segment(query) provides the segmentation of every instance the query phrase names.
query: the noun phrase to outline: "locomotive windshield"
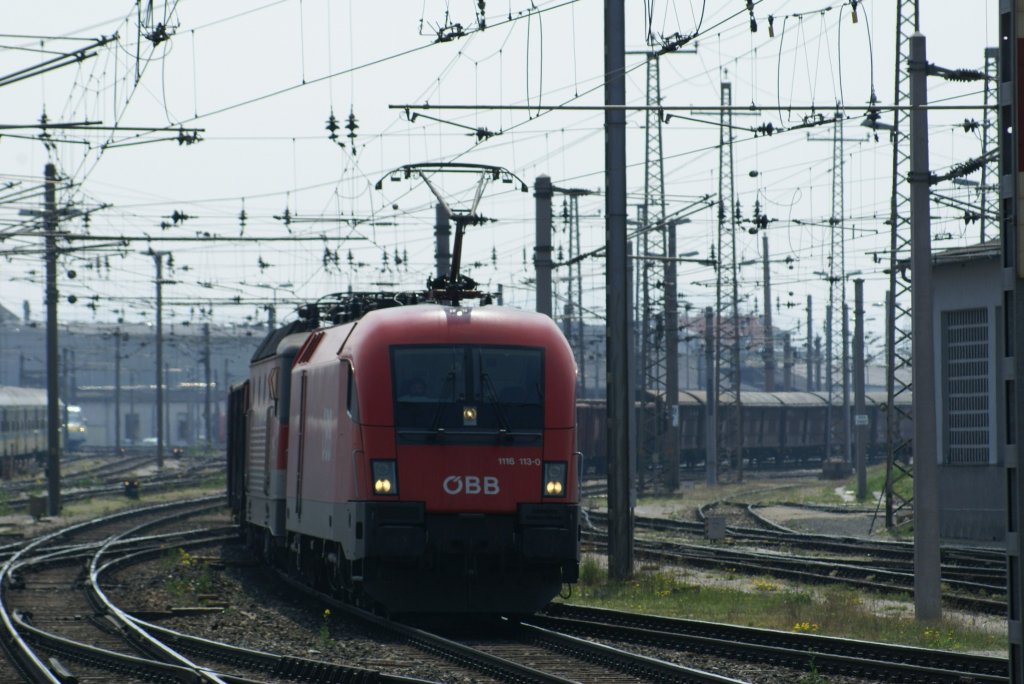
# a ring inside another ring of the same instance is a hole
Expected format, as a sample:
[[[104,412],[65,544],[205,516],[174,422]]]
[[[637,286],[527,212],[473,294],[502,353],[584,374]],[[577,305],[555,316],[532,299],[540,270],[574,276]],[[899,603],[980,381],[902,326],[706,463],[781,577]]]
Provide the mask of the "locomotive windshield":
[[[543,350],[538,348],[454,345],[393,346],[391,353],[396,428],[401,439],[408,441],[432,440],[447,434],[453,438],[507,436],[510,441],[538,438],[543,428]]]

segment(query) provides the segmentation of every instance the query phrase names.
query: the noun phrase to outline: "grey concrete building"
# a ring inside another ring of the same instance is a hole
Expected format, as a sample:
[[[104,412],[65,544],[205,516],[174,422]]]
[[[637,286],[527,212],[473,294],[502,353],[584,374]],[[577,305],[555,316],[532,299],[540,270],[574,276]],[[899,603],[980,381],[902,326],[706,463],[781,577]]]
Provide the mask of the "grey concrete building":
[[[1005,472],[999,449],[999,431],[1005,429],[1004,419],[998,408],[1001,404],[998,365],[1004,354],[1005,342],[1000,328],[1002,301],[1000,248],[997,242],[934,252],[933,275],[935,318],[934,351],[936,363],[938,450],[940,501],[940,535],[945,540],[1003,541],[1005,534]]]

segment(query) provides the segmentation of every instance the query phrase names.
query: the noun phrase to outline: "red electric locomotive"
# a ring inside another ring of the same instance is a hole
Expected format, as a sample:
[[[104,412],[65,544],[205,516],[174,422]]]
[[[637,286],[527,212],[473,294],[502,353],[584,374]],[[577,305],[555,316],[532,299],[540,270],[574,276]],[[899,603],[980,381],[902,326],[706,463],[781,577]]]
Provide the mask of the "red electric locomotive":
[[[471,307],[422,303],[395,306],[402,298],[349,295],[332,310],[307,307],[306,319],[270,333],[252,359],[250,380],[231,391],[229,453],[229,499],[251,542],[269,558],[285,563],[312,582],[363,604],[381,607],[392,613],[434,612],[530,613],[539,609],[578,576],[579,547],[578,458],[575,446],[575,364],[570,348],[556,325],[547,316],[490,305]],[[315,321],[320,310],[340,323],[321,326]]]

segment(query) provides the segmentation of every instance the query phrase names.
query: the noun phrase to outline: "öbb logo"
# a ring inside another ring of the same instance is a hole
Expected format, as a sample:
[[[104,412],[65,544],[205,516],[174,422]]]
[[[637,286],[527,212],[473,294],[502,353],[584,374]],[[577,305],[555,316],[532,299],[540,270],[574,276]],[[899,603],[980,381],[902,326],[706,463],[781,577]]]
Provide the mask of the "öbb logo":
[[[470,475],[464,476],[452,475],[444,479],[443,484],[443,488],[446,493],[450,495],[458,495],[464,493],[470,495],[482,494],[485,495],[495,495],[499,494],[500,490],[498,478],[493,476],[478,477]]]

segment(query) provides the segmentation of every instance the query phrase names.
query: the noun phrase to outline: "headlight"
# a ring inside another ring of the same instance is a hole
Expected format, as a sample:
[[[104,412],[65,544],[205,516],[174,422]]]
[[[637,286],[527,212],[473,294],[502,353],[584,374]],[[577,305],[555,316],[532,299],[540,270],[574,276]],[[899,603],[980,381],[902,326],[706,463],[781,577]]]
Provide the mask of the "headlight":
[[[543,473],[543,496],[548,497],[565,497],[566,493],[567,462],[545,462]]]
[[[392,496],[397,495],[398,491],[396,469],[396,461],[392,460],[375,460],[371,462],[373,489],[374,493],[378,495],[388,495]]]

